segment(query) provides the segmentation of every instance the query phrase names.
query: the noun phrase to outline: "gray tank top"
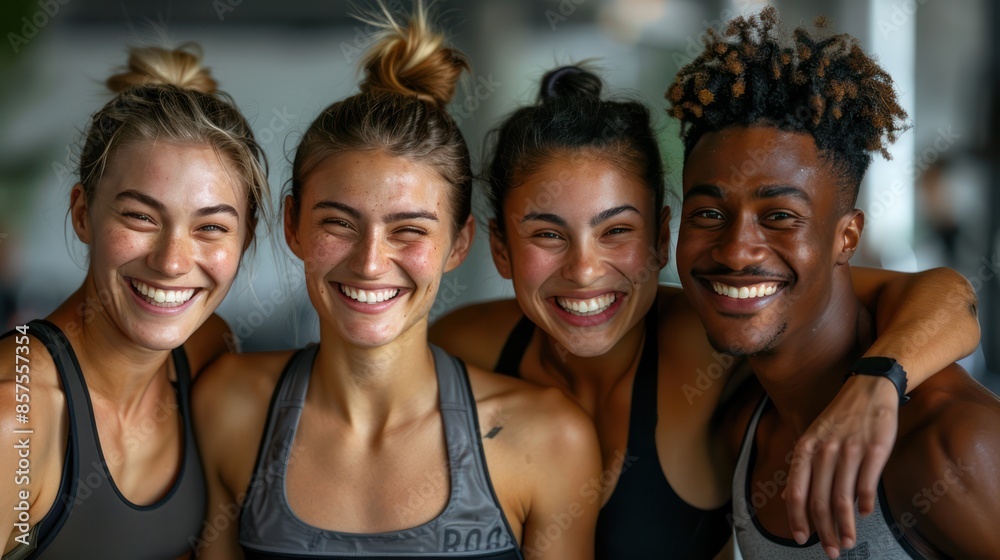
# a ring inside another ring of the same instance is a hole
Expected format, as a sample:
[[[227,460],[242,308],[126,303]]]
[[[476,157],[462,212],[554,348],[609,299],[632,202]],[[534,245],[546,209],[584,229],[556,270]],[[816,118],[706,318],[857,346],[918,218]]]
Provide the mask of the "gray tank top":
[[[777,497],[781,490],[773,481],[774,486],[758,484],[759,488],[750,489],[751,466],[756,454],[755,435],[759,421],[768,401],[765,396],[756,408],[743,440],[733,482],[733,507],[734,523],[739,549],[744,559],[790,560],[807,559],[824,560],[828,558],[824,551],[817,535],[813,534],[803,546],[793,540],[776,536],[768,532],[759,522],[755,514],[753,503]],[[913,558],[925,559],[905,537],[889,511],[883,487],[880,481],[876,498],[874,513],[864,518],[856,513],[856,547],[841,552],[840,559],[851,560],[869,559],[892,560]]]
[[[183,432],[183,460],[174,483],[166,495],[152,505],[140,506],[132,503],[120,493],[112,478],[100,445],[89,394],[78,360],[69,341],[58,327],[48,321],[39,320],[28,323],[29,333],[44,345],[55,363],[66,398],[69,426],[66,456],[58,495],[49,513],[35,525],[30,546],[20,545],[4,556],[3,560],[91,558],[114,560],[160,560],[177,558],[190,551],[200,532],[206,504],[205,482],[192,428],[189,399],[190,389],[190,370],[184,350],[180,348],[172,352],[177,378],[176,392]]]
[[[296,516],[288,504],[285,492],[286,467],[305,400],[312,366],[319,347],[312,346],[299,351],[291,358],[276,387],[256,463],[240,518],[239,541],[247,560],[299,558],[322,559],[389,558],[397,559],[468,558],[499,560],[517,560],[523,558],[497,499],[487,472],[476,411],[464,363],[432,345],[438,382],[440,407],[448,455],[451,493],[445,509],[434,519],[417,527],[392,532],[361,534],[323,530],[309,525]]]

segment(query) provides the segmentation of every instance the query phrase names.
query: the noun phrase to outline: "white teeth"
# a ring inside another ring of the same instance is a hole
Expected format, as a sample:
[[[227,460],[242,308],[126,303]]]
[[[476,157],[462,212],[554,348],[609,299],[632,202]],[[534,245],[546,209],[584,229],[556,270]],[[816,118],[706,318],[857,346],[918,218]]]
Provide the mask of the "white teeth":
[[[161,307],[175,307],[184,303],[193,297],[196,289],[172,290],[166,290],[153,287],[133,278],[131,282],[136,291],[145,297],[148,303]]]
[[[719,294],[734,299],[744,299],[762,297],[768,296],[774,294],[778,288],[778,284],[761,284],[748,287],[746,286],[738,288],[726,285],[719,282],[713,282],[712,285],[714,291]]]
[[[573,299],[561,297],[557,297],[556,300],[559,306],[566,311],[574,315],[583,316],[595,315],[604,311],[616,300],[616,294],[610,293],[598,297],[585,300]]]
[[[340,287],[342,293],[353,299],[363,303],[373,304],[382,302],[391,299],[397,295],[399,291],[398,289],[372,291],[360,290],[341,284]]]

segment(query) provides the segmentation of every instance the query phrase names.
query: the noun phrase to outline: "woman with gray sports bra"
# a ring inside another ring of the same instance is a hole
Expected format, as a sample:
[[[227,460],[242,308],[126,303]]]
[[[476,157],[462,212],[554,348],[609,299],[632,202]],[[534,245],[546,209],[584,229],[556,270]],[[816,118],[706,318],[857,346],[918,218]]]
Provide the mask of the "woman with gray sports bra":
[[[92,117],[81,156],[79,181],[71,190],[69,215],[76,236],[88,246],[89,262],[83,285],[49,316],[18,327],[0,339],[0,398],[3,423],[0,467],[7,473],[0,488],[0,524],[4,529],[4,560],[33,558],[186,559],[201,528],[206,502],[204,478],[192,426],[189,388],[194,374],[225,350],[225,324],[213,314],[231,287],[245,250],[253,240],[260,200],[268,200],[265,163],[247,121],[201,65],[198,49],[193,45],[171,50],[152,47],[131,49],[127,69],[106,81],[116,96]]]
[[[461,133],[445,108],[468,61],[430,29],[420,3],[406,26],[389,16],[368,19],[384,28],[364,61],[365,76],[360,92],[326,108],[304,134],[294,157],[291,193],[284,199],[284,231],[289,248],[303,262],[307,293],[319,316],[320,344],[297,351],[224,356],[205,373],[194,393],[195,412],[209,488],[208,524],[196,548],[205,559],[364,558],[591,558],[598,501],[581,499],[578,488],[599,477],[600,462],[595,431],[583,413],[560,394],[469,366],[427,343],[428,317],[443,275],[463,262],[472,241],[470,154]]]

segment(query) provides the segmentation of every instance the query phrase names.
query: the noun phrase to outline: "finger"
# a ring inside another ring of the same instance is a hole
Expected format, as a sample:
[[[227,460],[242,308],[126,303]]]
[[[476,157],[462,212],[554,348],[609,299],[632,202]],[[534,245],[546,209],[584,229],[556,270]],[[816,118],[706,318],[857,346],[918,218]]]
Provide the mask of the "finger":
[[[828,556],[835,558],[839,555],[840,541],[833,519],[831,501],[832,484],[840,452],[840,440],[831,439],[821,444],[819,450],[813,459],[813,473],[809,491],[810,495],[808,500],[810,516],[817,533]]]
[[[863,457],[863,446],[857,441],[846,441],[841,447],[837,468],[834,478],[831,497],[834,519],[839,530],[840,544],[844,549],[852,549],[856,541],[855,512],[855,496],[859,470],[861,466]]]
[[[858,473],[857,489],[858,497],[858,511],[861,516],[867,516],[874,511],[876,497],[879,480],[890,455],[894,438],[894,434],[889,442],[879,444],[875,443],[867,445],[867,451],[862,459]]]
[[[789,526],[795,541],[802,546],[807,542],[810,532],[807,503],[812,474],[812,461],[819,443],[815,438],[804,436],[796,445],[794,452],[786,487],[782,494],[788,512]]]

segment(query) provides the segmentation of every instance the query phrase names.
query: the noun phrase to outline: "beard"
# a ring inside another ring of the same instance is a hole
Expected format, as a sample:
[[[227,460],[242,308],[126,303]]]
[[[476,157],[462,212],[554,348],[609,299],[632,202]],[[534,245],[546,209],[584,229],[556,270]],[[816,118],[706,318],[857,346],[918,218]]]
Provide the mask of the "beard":
[[[711,332],[707,334],[709,342],[714,349],[721,353],[737,357],[751,356],[771,352],[777,345],[781,336],[787,331],[788,322],[783,322],[770,333],[759,332],[748,325],[744,327],[744,334],[750,336],[738,337],[744,340],[733,340],[734,337],[726,337],[714,336]]]

